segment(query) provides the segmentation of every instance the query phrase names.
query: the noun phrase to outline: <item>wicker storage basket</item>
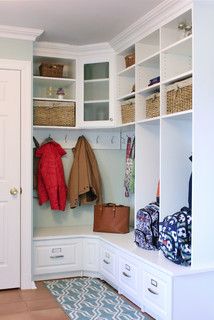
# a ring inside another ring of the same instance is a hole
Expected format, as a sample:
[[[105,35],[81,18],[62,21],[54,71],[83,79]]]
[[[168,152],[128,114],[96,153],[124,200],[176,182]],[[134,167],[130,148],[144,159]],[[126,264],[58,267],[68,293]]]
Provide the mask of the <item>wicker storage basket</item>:
[[[126,123],[134,122],[135,120],[135,101],[134,99],[130,99],[125,101],[121,104],[121,110],[122,122],[123,124]]]
[[[166,90],[167,94],[167,114],[188,110],[192,108],[192,78],[188,78],[188,79],[174,83],[174,84],[168,86]]]
[[[63,77],[63,68],[64,66],[60,64],[56,64],[44,62],[39,66],[40,76],[51,77]]]
[[[132,65],[135,64],[135,53],[132,53],[126,56],[125,57],[125,62],[126,68],[127,68]]]
[[[158,93],[154,93],[146,98],[146,118],[151,118],[160,116],[160,94]]]
[[[39,100],[35,100],[34,103],[33,114],[34,118],[33,123],[34,125],[49,126],[67,126],[74,127],[75,125],[75,103],[73,102],[58,102]]]

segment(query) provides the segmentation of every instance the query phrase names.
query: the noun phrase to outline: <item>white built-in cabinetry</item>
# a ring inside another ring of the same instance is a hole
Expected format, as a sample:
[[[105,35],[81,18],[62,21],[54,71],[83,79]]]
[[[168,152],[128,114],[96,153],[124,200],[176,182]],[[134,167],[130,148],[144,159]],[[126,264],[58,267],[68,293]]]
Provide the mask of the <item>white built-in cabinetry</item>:
[[[107,53],[101,56],[98,54],[91,57],[91,55],[86,55],[79,57],[76,53],[76,57],[72,58],[68,57],[64,58],[57,54],[51,56],[50,53],[47,55],[41,55],[39,51],[34,54],[33,73],[33,99],[53,102],[53,105],[62,102],[75,102],[76,106],[75,111],[75,128],[77,129],[94,127],[92,128],[100,127],[113,126],[114,122],[114,65],[114,58],[113,54]],[[39,67],[44,62],[63,65],[63,73],[62,77],[49,77],[40,75]],[[62,129],[72,129],[72,127],[67,127],[44,126],[36,125],[35,128]],[[63,88],[65,93],[63,97],[57,97],[57,88]]]
[[[49,279],[77,276],[94,276],[105,280],[126,297],[139,306],[142,310],[152,315],[155,319],[162,320],[198,319],[205,314],[207,319],[211,320],[213,315],[212,311],[210,295],[212,296],[214,283],[213,278],[213,271],[205,272],[175,265],[156,252],[143,250],[135,246],[133,232],[123,235],[97,233],[93,232],[91,227],[85,227],[47,228],[42,228],[35,230],[33,244],[34,252],[34,280]]]
[[[161,192],[160,201],[160,220],[163,220],[164,217],[177,211],[182,207],[188,204],[188,185],[189,179],[192,169],[192,165],[188,157],[193,153],[192,142],[192,119],[194,111],[194,106],[191,110],[167,114],[167,108],[166,89],[171,84],[184,79],[192,77],[192,32],[186,32],[177,28],[181,23],[192,27],[192,10],[189,9],[177,17],[162,24],[159,28],[148,34],[133,45],[117,54],[117,84],[118,88],[117,103],[118,112],[120,112],[121,101],[125,101],[129,98],[135,98],[135,117],[136,157],[135,212],[150,202],[155,201],[157,186],[159,179]],[[158,93],[160,96],[160,111],[159,116],[152,118],[146,117],[146,99],[153,94],[154,98]],[[127,68],[125,65],[125,56],[135,51],[135,64]],[[149,86],[150,79],[160,76],[160,82]],[[135,92],[131,92],[133,84],[135,84]],[[132,124],[122,124],[119,117],[119,124],[123,126]]]
[[[199,47],[200,40],[207,44],[205,37],[198,25],[205,21],[205,15],[211,23],[213,9],[209,3],[204,6],[202,2],[195,4],[194,12],[190,7],[167,19],[126,48],[115,53],[115,61],[112,54],[106,58],[97,56],[71,58],[75,73],[70,76],[68,97],[77,102],[77,128],[120,127],[124,130],[131,128],[135,133],[136,141],[135,212],[154,200],[159,179],[161,188],[160,205],[160,221],[166,216],[175,212],[187,204],[189,176],[193,171],[192,250],[192,267],[177,266],[164,258],[161,252],[151,252],[135,247],[133,235],[110,235],[89,233],[83,228],[75,234],[70,230],[62,230],[57,232],[36,230],[34,240],[34,279],[42,279],[76,275],[89,275],[101,277],[123,294],[157,319],[165,320],[198,319],[203,317],[209,320],[214,318],[211,298],[214,294],[213,259],[213,241],[210,237],[213,224],[210,220],[210,208],[208,199],[205,193],[206,179],[212,187],[212,176],[206,170],[206,162],[211,169],[211,160],[203,133],[209,132],[207,139],[211,145],[213,133],[211,132],[213,113],[209,108],[210,104],[202,105],[206,98],[201,89],[206,93],[206,77],[209,67],[205,57]],[[189,77],[193,78],[193,105],[191,110],[171,114],[167,114],[166,101],[166,90],[168,85]],[[122,124],[120,105],[128,98],[135,98],[135,123]],[[160,116],[153,118],[146,118],[146,98],[158,91],[160,95]],[[35,92],[34,97],[48,97],[41,91],[48,86],[51,79],[42,79],[34,76]],[[108,62],[109,74],[92,76],[87,75],[87,68],[106,67]],[[186,34],[177,28],[180,23],[191,24],[198,34]],[[135,64],[126,69],[124,57],[135,50]],[[148,87],[149,80],[160,75],[160,82]],[[102,114],[87,112],[91,103],[93,112],[99,105]],[[203,77],[194,75],[198,69]],[[193,154],[193,164],[188,158]],[[58,81],[65,81],[61,79],[54,82],[58,87]],[[60,257],[50,257],[54,253]],[[67,242],[71,250],[66,249]],[[78,249],[78,257],[74,254]],[[209,50],[213,52],[211,44]],[[135,92],[132,91],[135,83]],[[202,184],[204,189],[199,189]],[[206,62],[206,68],[202,67]]]

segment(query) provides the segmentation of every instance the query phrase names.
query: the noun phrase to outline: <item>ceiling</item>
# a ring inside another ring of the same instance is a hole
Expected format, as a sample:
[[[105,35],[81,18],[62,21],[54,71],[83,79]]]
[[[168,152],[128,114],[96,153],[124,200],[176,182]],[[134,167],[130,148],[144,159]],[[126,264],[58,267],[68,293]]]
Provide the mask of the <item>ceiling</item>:
[[[41,41],[64,43],[76,45],[83,45],[104,42],[108,42],[121,32],[147,13],[165,1],[163,0],[56,0],[26,0],[22,1],[16,0],[10,0],[4,1],[0,0],[0,24],[5,25],[34,28],[45,30],[43,34],[39,39]]]

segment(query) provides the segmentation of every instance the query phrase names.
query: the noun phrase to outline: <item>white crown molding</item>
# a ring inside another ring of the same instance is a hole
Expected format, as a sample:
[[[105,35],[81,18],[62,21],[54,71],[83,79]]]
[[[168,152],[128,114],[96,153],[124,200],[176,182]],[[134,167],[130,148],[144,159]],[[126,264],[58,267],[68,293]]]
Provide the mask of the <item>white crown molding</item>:
[[[105,54],[114,53],[114,51],[110,44],[108,42],[104,42],[102,43],[91,44],[87,45],[79,46],[79,52],[81,56],[84,55],[88,55],[92,54],[93,55],[97,53],[100,54]]]
[[[40,41],[42,42],[35,42],[34,45],[34,55],[37,56],[41,56],[65,58],[69,58],[76,57],[77,53],[78,53],[77,46],[68,44],[59,43]]]
[[[80,57],[88,55],[101,54],[106,54],[113,53],[114,51],[110,45],[109,43],[105,42],[106,43],[101,43],[86,45],[80,45],[82,46],[75,45],[47,42],[35,42],[34,45],[34,55],[41,56],[45,56],[65,58],[75,58],[78,56]]]
[[[111,40],[110,44],[116,52],[120,52],[131,46],[138,41],[144,37],[148,34],[157,29],[163,24],[177,16],[181,13],[187,10],[192,6],[193,0],[166,0],[142,17]]]
[[[0,25],[0,37],[3,38],[8,38],[24,40],[28,40],[35,41],[37,37],[41,35],[43,32],[43,30],[31,28],[15,27],[14,26]]]

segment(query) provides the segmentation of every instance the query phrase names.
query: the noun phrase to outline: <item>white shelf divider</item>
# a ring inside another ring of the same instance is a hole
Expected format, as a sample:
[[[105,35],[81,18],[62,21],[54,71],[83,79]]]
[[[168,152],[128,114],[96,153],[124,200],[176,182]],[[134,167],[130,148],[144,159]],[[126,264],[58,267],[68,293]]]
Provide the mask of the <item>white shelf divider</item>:
[[[104,82],[108,82],[109,80],[109,78],[103,78],[101,79],[96,79],[84,80],[84,83],[89,83]]]
[[[76,100],[74,99],[64,99],[52,98],[38,97],[33,97],[33,100],[39,100],[50,101],[65,102],[76,102]]]
[[[64,82],[76,82],[76,79],[68,78],[51,77],[37,76],[33,76],[33,79],[37,81],[43,81],[50,82],[48,81]]]
[[[87,100],[83,102],[86,104],[95,103],[107,103],[110,101],[108,100]]]
[[[135,96],[135,92],[131,92],[133,93],[129,93],[120,97],[116,100],[121,101],[131,98],[134,98]]]

